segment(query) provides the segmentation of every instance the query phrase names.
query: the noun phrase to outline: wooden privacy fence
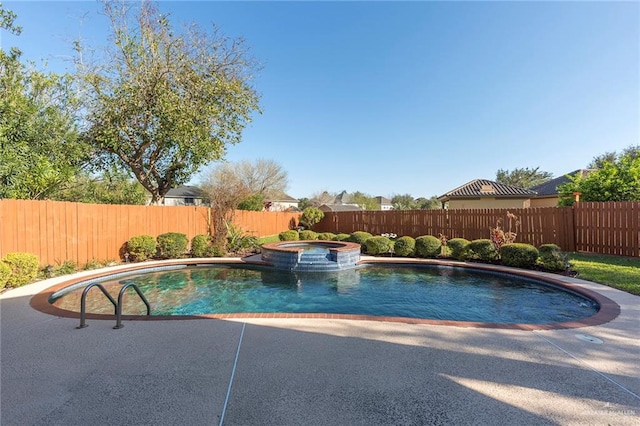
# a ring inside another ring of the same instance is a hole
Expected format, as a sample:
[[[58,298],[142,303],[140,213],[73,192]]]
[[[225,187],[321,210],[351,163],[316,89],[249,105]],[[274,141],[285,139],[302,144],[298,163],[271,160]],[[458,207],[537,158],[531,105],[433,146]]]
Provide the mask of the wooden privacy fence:
[[[206,234],[210,228],[210,211],[208,207],[106,205],[48,201],[1,199],[0,204],[0,257],[9,252],[26,252],[36,254],[42,265],[53,265],[70,260],[82,265],[92,260],[117,260],[121,258],[121,247],[133,236],[147,234],[156,237],[165,232],[177,232],[186,234],[189,240],[198,234]],[[290,224],[297,221],[299,214],[279,212],[256,212],[236,211],[234,222],[246,231],[257,236],[273,235],[289,228]]]
[[[640,257],[640,227],[639,222],[640,202],[607,202],[605,203],[579,203],[572,207],[558,207],[515,209],[416,210],[394,211],[362,211],[325,213],[324,219],[313,228],[318,232],[349,233],[356,231],[364,231],[377,235],[384,233],[394,233],[399,236],[444,235],[449,238],[460,237],[470,240],[490,237],[489,229],[495,227],[498,219],[502,219],[502,228],[506,231],[509,225],[507,211],[515,214],[520,222],[517,241],[532,244],[536,246],[547,243],[553,243],[568,251],[574,251]]]

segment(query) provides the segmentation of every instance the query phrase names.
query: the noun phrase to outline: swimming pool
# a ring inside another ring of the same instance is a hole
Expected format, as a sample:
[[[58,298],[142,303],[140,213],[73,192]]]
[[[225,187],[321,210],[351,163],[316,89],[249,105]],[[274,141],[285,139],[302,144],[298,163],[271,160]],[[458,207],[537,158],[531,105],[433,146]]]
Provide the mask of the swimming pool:
[[[112,279],[101,279],[102,284],[114,295],[122,285],[134,281],[151,303],[153,316],[252,313],[316,313],[476,322],[503,324],[545,324],[570,322],[590,317],[598,312],[598,304],[585,296],[549,285],[541,281],[505,274],[445,266],[390,265],[373,265],[331,273],[300,273],[240,265],[194,266],[165,271],[137,273]],[[50,302],[59,309],[78,312],[81,287],[73,290],[62,290],[52,296]],[[87,303],[87,313],[113,314],[113,307],[101,293],[91,291]],[[124,313],[140,315],[144,313],[144,307],[136,297],[125,298]]]

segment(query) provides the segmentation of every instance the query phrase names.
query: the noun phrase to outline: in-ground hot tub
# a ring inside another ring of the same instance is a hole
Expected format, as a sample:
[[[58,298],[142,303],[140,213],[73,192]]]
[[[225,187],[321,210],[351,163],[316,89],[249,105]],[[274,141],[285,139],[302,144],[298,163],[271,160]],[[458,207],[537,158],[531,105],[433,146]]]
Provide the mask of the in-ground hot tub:
[[[308,272],[323,272],[344,270],[354,268],[359,261],[361,248],[359,244],[349,242],[333,241],[303,240],[301,241],[289,241],[264,244],[262,248],[262,260],[277,269]]]

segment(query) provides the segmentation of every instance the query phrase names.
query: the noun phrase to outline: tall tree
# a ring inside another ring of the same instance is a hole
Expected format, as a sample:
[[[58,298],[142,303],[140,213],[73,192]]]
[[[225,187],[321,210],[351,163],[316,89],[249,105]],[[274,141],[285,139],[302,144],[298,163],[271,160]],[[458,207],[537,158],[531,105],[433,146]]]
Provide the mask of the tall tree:
[[[548,181],[553,177],[552,173],[544,171],[540,171],[538,166],[535,168],[516,168],[512,171],[499,169],[496,174],[496,180],[497,182],[522,188],[528,189],[544,183]]]
[[[559,205],[571,205],[574,200],[574,193],[579,192],[581,201],[589,202],[606,201],[640,201],[640,157],[637,149],[630,147],[621,154],[616,154],[613,160],[604,160],[600,163],[600,167],[583,177],[580,173],[570,178],[570,182],[560,185],[559,190],[560,196]],[[603,158],[603,156],[595,157],[594,162]]]
[[[365,210],[380,210],[380,205],[376,201],[375,197],[369,195],[369,194],[364,193],[357,191],[350,195],[350,203],[358,205]]]
[[[106,50],[103,63],[94,65],[87,62],[83,46],[78,46],[78,68],[85,86],[87,127],[83,137],[103,154],[103,160],[127,168],[151,195],[151,203],[160,203],[170,188],[186,183],[201,166],[224,156],[227,145],[240,142],[242,131],[258,108],[258,94],[250,84],[256,64],[248,55],[242,39],[228,39],[216,30],[208,34],[193,25],[182,31],[172,28],[166,15],[162,15],[154,5],[146,1],[140,4],[104,2],[105,15],[110,19],[113,45]],[[134,13],[133,6],[139,6],[138,14]]]
[[[118,170],[106,171],[99,175],[91,175],[87,173],[83,173],[75,177],[73,181],[68,183],[65,188],[52,194],[52,199],[66,201],[102,204],[144,205],[147,201],[147,193],[139,182],[130,178],[130,177]]]
[[[440,209],[441,207],[441,202],[438,200],[436,194],[428,199],[423,197],[420,197],[415,200],[418,205],[418,208],[422,210],[435,209]]]
[[[604,153],[593,158],[593,159],[587,166],[588,169],[595,169],[602,168],[606,162],[616,162],[618,158],[621,158],[622,156],[629,155],[634,158],[639,157],[640,155],[640,145],[631,146],[627,147],[620,153],[613,151]]]
[[[69,76],[41,72],[35,69],[35,64],[26,64],[21,61],[21,53],[16,47],[7,52],[0,48],[0,198],[14,198],[37,199],[47,198],[60,187],[73,179],[89,156],[84,145],[80,143],[74,113],[77,109],[78,100],[72,88],[72,81]],[[18,35],[21,30],[15,23],[16,15],[0,6],[0,27]]]
[[[284,194],[288,185],[288,180],[286,171],[274,160],[259,159],[253,162],[246,160],[238,162],[234,166],[234,170],[240,179],[244,184],[250,193],[268,198],[280,196]]]
[[[419,206],[415,199],[409,194],[396,194],[392,196],[391,200],[394,210],[414,210],[419,208]]]

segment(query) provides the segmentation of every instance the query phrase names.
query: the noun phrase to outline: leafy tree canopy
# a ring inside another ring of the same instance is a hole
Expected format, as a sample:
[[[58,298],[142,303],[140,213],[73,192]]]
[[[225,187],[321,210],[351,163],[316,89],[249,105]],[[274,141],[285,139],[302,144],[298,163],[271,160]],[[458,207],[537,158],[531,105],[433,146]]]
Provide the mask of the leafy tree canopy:
[[[434,209],[440,209],[441,207],[441,202],[438,200],[436,194],[428,199],[424,197],[419,197],[414,201],[418,204],[418,208],[423,210]]]
[[[559,205],[571,205],[574,201],[574,193],[579,191],[581,201],[589,202],[608,201],[640,201],[640,154],[640,146],[626,148],[621,154],[612,154],[608,153],[595,158],[592,164],[600,166],[584,177],[579,174],[570,178],[570,182],[563,184],[558,188],[560,195]]]
[[[496,181],[503,184],[510,185],[522,188],[528,189],[546,182],[552,179],[553,175],[549,172],[539,170],[539,166],[535,168],[516,168],[512,171],[499,169],[496,174]]]
[[[208,34],[193,25],[180,32],[172,27],[167,16],[161,14],[154,5],[146,1],[139,4],[104,2],[105,14],[110,20],[113,45],[104,52],[103,62],[86,62],[87,53],[78,42],[78,71],[82,78],[86,99],[86,123],[85,140],[103,154],[102,160],[128,169],[151,195],[153,203],[159,203],[169,189],[185,183],[205,164],[223,158],[227,145],[240,142],[242,131],[258,108],[258,94],[250,84],[256,65],[248,56],[242,40],[226,38],[216,30]]]
[[[392,196],[391,201],[392,205],[395,210],[415,210],[420,208],[419,204],[416,201],[410,194],[397,194]]]
[[[130,178],[130,177],[119,171],[115,170],[105,172],[98,176],[94,176],[84,173],[75,177],[73,181],[68,183],[64,189],[53,194],[51,198],[56,200],[88,203],[107,204],[142,205],[147,202],[147,193],[139,182]]]

